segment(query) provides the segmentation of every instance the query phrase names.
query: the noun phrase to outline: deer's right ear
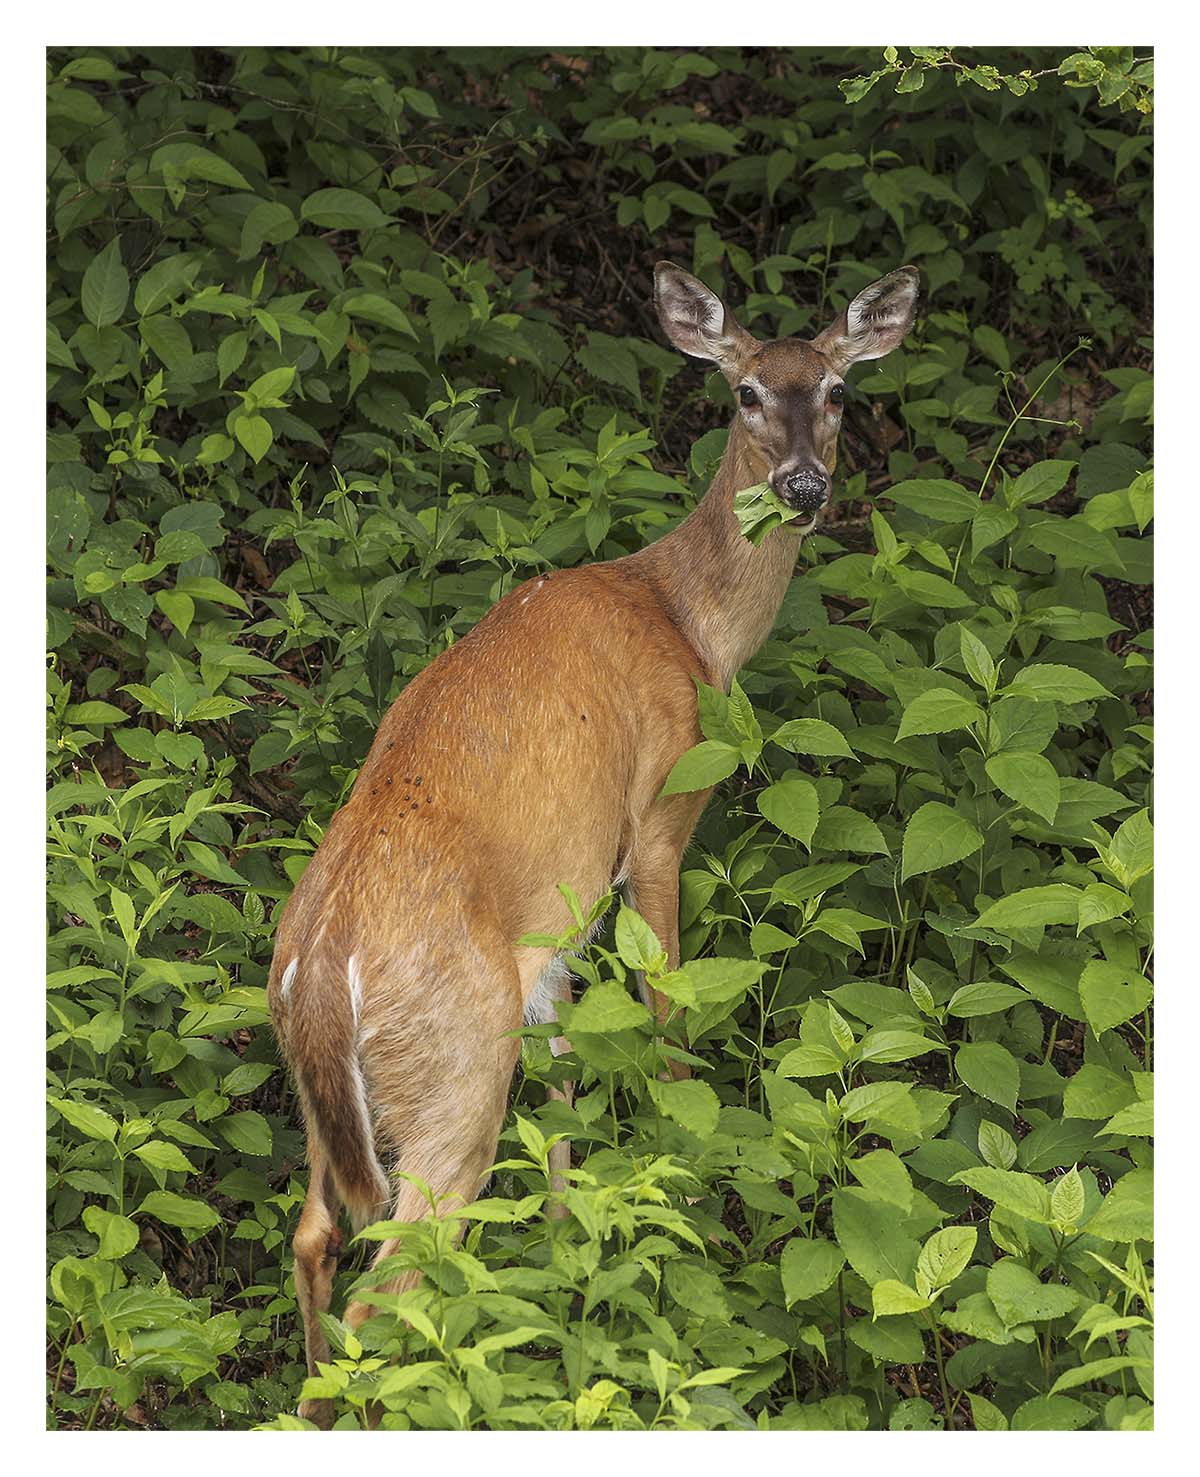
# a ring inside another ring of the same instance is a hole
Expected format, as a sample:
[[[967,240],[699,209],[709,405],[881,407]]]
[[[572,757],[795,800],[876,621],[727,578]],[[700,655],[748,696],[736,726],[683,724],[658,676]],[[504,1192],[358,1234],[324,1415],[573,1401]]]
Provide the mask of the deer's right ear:
[[[655,304],[660,324],[672,344],[682,352],[691,356],[712,361],[724,370],[734,368],[739,359],[754,342],[720,298],[699,279],[671,263],[663,261],[655,265]]]

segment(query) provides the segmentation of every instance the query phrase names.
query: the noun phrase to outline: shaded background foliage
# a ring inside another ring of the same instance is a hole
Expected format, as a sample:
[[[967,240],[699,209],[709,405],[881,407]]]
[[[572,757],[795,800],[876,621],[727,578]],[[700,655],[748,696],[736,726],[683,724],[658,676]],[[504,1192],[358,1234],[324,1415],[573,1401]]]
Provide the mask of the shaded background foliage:
[[[719,460],[731,407],[723,382],[664,348],[651,318],[651,265],[666,256],[718,287],[759,335],[815,333],[864,283],[903,260],[922,269],[922,318],[904,349],[852,377],[834,510],[735,702],[701,702],[725,776],[684,877],[684,984],[701,1079],[673,1098],[656,1082],[649,1024],[610,993],[630,966],[655,962],[635,923],[590,955],[574,1035],[586,1095],[573,1116],[542,1103],[554,1070],[535,1031],[508,1141],[517,1152],[460,1253],[413,1238],[443,1321],[400,1320],[348,1348],[331,1379],[347,1418],[374,1392],[404,1425],[1121,1426],[1148,1421],[1148,986],[1150,143],[1141,52],[1090,52],[1058,78],[1058,52],[975,55],[976,76],[907,57],[868,91],[837,84],[877,68],[866,52],[107,49],[49,53],[49,126],[50,1420],[61,1425],[242,1426],[293,1408],[302,1369],[285,1241],[305,1178],[296,1108],[267,1029],[263,990],[274,919],[400,686],[528,573],[637,549],[687,513]],[[551,1242],[536,1213],[543,1132],[570,1130],[585,1164],[570,1230]],[[847,1096],[885,1082],[893,1107],[855,1120]]]

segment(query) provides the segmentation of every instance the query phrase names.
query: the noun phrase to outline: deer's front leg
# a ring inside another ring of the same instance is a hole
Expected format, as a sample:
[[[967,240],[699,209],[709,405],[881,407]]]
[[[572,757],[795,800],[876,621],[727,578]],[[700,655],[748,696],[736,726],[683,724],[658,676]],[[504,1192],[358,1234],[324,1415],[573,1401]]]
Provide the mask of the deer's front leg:
[[[684,844],[665,841],[657,845],[642,844],[632,861],[626,892],[628,903],[641,915],[654,931],[667,954],[668,970],[679,966],[679,872]],[[672,1004],[666,996],[645,981],[639,973],[638,982],[643,998],[661,1026],[666,1024],[672,1012]],[[668,1067],[675,1081],[691,1076],[686,1064],[671,1059]],[[677,1038],[683,1035],[676,1024],[670,1033]]]

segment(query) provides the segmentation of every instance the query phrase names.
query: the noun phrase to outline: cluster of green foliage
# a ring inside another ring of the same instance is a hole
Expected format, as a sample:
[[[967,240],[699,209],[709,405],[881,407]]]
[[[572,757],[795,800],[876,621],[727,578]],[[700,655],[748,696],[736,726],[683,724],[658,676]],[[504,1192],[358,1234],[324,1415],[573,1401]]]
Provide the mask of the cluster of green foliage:
[[[648,307],[651,262],[668,256],[725,289],[759,335],[813,333],[866,282],[906,260],[922,269],[922,318],[903,350],[853,372],[835,515],[807,549],[773,636],[730,693],[699,691],[704,740],[672,772],[671,789],[720,785],[685,864],[681,969],[628,909],[578,959],[571,1057],[552,1061],[542,1028],[530,1029],[492,1192],[470,1210],[405,1230],[400,1261],[429,1275],[351,1337],[333,1320],[334,1361],[311,1386],[352,1427],[375,1400],[392,1428],[1145,1429],[1151,1398],[1151,937],[1149,316],[1150,133],[1143,113],[1054,81],[1034,90],[957,87],[952,68],[930,65],[918,90],[873,89],[849,105],[837,82],[872,67],[864,52],[109,50],[49,53],[49,1409],[56,1427],[288,1428],[305,1375],[287,1243],[306,1181],[300,1121],[267,1024],[264,986],[278,911],[351,784],[384,708],[407,681],[529,573],[640,548],[694,507],[723,448],[729,395],[654,339]],[[627,979],[639,968],[685,1013],[694,1077],[662,1081],[663,1044]],[[565,1132],[576,1145],[567,1219],[546,1222],[548,1144]],[[984,53],[972,62],[1007,77],[1058,69],[1062,55]],[[340,1303],[385,1227],[366,1232],[337,1280]],[[573,1110],[545,1094],[567,1075],[581,1084]]]

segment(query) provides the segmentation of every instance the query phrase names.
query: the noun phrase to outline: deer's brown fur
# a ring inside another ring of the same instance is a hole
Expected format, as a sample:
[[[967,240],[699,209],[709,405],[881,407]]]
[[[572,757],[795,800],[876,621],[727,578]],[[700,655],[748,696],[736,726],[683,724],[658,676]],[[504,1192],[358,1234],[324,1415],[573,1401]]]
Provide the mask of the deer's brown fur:
[[[788,586],[803,529],[777,529],[756,548],[740,536],[731,506],[735,491],[771,477],[798,455],[818,456],[832,473],[838,420],[821,398],[821,386],[843,368],[839,348],[857,326],[853,311],[814,342],[754,340],[705,286],[676,268],[659,266],[657,296],[663,326],[678,347],[714,358],[733,385],[749,373],[770,397],[758,415],[738,413],[719,471],[702,503],[675,531],[631,557],[537,577],[510,592],[469,633],[412,680],[386,714],[347,804],[338,812],[281,918],[268,989],[272,1017],[305,1107],[311,1185],[294,1242],[296,1286],[311,1374],[330,1354],[317,1315],[329,1306],[343,1204],[357,1225],[374,1218],[417,1219],[428,1205],[407,1179],[390,1181],[382,1166],[422,1178],[436,1194],[473,1200],[494,1158],[519,1044],[510,1035],[528,1011],[549,1020],[566,978],[551,949],[519,946],[525,933],[562,934],[571,920],[557,884],[569,884],[585,908],[621,882],[677,966],[679,862],[708,794],[659,795],[678,756],[699,740],[695,680],[724,687],[767,636]],[[916,280],[892,273],[892,324],[855,357],[885,352],[910,324]],[[328,1402],[311,1402],[304,1413],[327,1423]],[[372,1309],[362,1300],[346,1313],[356,1327]],[[411,1273],[385,1285],[393,1293],[418,1280]],[[661,1021],[667,1002],[653,998]]]

